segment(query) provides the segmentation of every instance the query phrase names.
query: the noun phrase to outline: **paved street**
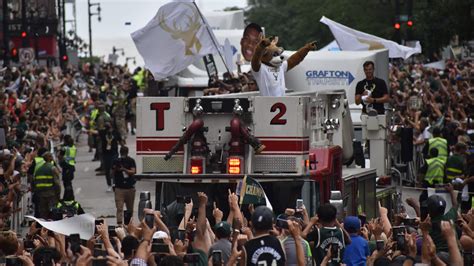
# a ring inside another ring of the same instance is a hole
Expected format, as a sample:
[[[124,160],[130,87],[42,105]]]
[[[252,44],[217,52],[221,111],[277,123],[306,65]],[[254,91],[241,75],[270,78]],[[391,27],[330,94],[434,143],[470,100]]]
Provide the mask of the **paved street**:
[[[95,169],[99,166],[99,162],[92,162],[93,154],[88,152],[87,139],[87,135],[83,134],[80,139],[80,143],[76,143],[78,150],[76,161],[77,161],[76,168],[75,178],[73,181],[73,185],[75,192],[76,199],[82,206],[85,212],[90,213],[96,217],[106,217],[109,224],[116,224],[116,210],[113,192],[106,192],[107,187],[105,179],[105,176],[96,176]],[[137,182],[136,187],[135,213],[133,217],[137,217],[136,213],[138,208],[139,194],[140,191],[151,190],[152,194],[152,203],[154,204],[154,182]],[[130,150],[130,156],[134,158],[135,152],[135,136],[128,135],[127,144]]]

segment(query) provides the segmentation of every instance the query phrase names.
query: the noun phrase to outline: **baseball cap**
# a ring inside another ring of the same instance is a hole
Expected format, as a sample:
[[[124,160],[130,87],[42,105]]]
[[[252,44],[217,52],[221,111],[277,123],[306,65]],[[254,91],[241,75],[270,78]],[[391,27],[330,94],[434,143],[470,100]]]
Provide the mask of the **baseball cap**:
[[[228,222],[224,221],[217,223],[214,228],[216,232],[225,237],[227,237],[231,235],[231,226]]]
[[[153,239],[163,239],[168,238],[168,234],[166,232],[162,231],[156,231],[153,235]]]
[[[257,207],[252,215],[251,219],[253,228],[257,230],[271,230],[273,226],[273,214],[272,210],[265,206],[260,206],[258,207]]]
[[[344,220],[344,228],[348,231],[358,231],[360,228],[361,227],[361,223],[358,217],[354,216],[347,216]]]
[[[444,214],[444,213],[446,206],[446,201],[440,196],[436,194],[429,196],[428,199],[426,201],[426,205],[428,212],[431,216],[436,216]]]

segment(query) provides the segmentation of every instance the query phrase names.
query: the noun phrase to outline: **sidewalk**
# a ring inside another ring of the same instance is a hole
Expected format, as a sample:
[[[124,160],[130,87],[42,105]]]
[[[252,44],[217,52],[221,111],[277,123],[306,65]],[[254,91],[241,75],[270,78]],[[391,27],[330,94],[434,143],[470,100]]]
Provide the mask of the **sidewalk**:
[[[110,225],[116,225],[116,212],[114,196],[114,192],[106,192],[107,187],[106,183],[105,176],[96,176],[94,170],[99,166],[99,162],[92,162],[93,154],[88,152],[87,139],[87,135],[82,134],[80,138],[80,142],[75,144],[78,150],[76,158],[76,168],[75,177],[73,181],[73,186],[76,200],[81,204],[85,212],[91,214],[97,218],[100,217],[106,217],[107,223]],[[143,182],[141,181],[136,183],[136,197],[134,207],[134,217],[136,222],[140,190],[141,191],[150,191],[152,197],[151,201],[153,205],[155,196],[154,191],[155,186],[154,182]],[[136,145],[135,136],[129,135],[127,138],[127,145],[130,151],[129,156],[135,159]]]

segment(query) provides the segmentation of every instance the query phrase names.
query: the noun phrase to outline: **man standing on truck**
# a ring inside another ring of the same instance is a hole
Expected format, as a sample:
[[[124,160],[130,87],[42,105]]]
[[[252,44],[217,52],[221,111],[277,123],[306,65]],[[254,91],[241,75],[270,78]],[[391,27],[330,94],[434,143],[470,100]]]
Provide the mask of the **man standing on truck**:
[[[376,110],[378,114],[385,114],[384,104],[389,101],[389,96],[387,87],[385,81],[374,76],[374,61],[367,61],[363,63],[364,72],[367,77],[363,80],[358,82],[356,86],[355,99],[355,103],[358,105],[362,103],[362,113],[367,114],[367,108]]]

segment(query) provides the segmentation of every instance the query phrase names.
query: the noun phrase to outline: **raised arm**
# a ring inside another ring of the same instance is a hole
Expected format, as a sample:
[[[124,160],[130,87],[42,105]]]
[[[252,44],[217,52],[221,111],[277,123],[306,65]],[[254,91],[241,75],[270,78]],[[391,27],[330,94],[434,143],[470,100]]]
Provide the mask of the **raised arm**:
[[[261,40],[260,40],[259,44],[255,47],[255,51],[252,58],[251,63],[252,70],[256,72],[259,72],[261,65],[261,58],[263,57],[265,50],[265,48],[269,46],[271,43],[271,41],[270,40],[265,38],[264,40],[262,37],[262,35],[260,35]]]

